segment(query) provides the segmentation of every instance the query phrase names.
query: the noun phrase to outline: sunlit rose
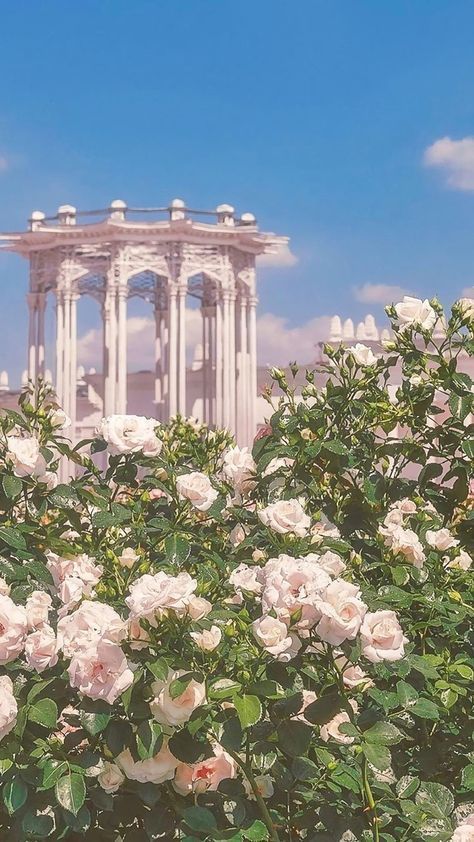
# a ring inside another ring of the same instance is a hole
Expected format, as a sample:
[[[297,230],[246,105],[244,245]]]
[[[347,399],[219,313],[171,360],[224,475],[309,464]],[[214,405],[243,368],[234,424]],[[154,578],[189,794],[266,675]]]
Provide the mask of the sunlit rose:
[[[158,680],[152,684],[153,699],[150,703],[151,712],[156,721],[164,725],[179,726],[187,722],[196,708],[206,703],[206,690],[204,684],[192,679],[187,683],[183,692],[176,696],[172,693],[172,684],[178,679],[185,675],[187,671],[182,670],[170,671],[166,681]]]

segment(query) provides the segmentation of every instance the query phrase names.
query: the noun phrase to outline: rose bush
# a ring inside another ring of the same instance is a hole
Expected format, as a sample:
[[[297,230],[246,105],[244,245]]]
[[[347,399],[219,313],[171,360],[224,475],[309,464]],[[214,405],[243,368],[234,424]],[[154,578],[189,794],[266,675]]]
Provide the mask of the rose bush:
[[[237,448],[228,435],[177,419],[165,427],[145,418],[115,415],[102,421],[96,439],[69,447],[67,420],[43,385],[22,395],[19,412],[5,412],[0,421],[0,838],[6,842],[46,839],[134,842],[162,839],[337,842],[359,840],[456,842],[473,838],[474,758],[472,743],[472,556],[474,552],[472,465],[473,451],[473,384],[462,363],[473,350],[473,308],[464,301],[454,306],[442,338],[432,337],[442,313],[438,302],[410,299],[388,310],[395,332],[382,358],[363,347],[327,349],[325,389],[316,388],[314,372],[308,370],[301,401],[281,370],[273,371],[281,390],[267,427],[250,450]],[[77,464],[77,477],[68,484],[56,483],[59,457]],[[94,454],[108,457],[102,470]]]

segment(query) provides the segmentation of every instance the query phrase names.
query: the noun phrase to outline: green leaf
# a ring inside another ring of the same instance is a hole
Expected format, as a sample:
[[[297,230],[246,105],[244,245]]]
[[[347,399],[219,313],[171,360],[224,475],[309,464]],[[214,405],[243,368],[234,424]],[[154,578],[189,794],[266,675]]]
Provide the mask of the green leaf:
[[[314,780],[320,777],[320,769],[313,761],[306,757],[297,757],[293,762],[291,769],[292,773],[296,779],[304,781]]]
[[[28,716],[29,720],[48,728],[53,728],[56,726],[58,717],[58,711],[56,703],[49,699],[40,699],[29,707]]]
[[[396,686],[397,694],[399,700],[401,705],[405,707],[411,708],[418,699],[418,693],[416,689],[411,685],[404,681],[399,681]]]
[[[241,830],[241,832],[244,837],[252,842],[262,842],[262,840],[267,840],[269,835],[268,830],[264,823],[259,820],[255,820],[250,826]]]
[[[19,776],[15,776],[4,785],[3,792],[3,801],[8,812],[11,815],[21,808],[26,802],[28,795],[28,788],[26,784]]]
[[[250,684],[246,688],[247,693],[265,698],[277,698],[282,695],[282,689],[277,682],[270,680],[264,680]]]
[[[324,441],[322,444],[323,449],[337,455],[342,455],[347,456],[349,452],[347,447],[341,442],[337,440],[330,440],[328,441]]]
[[[68,765],[66,761],[47,760],[42,769],[42,779],[41,784],[44,789],[48,789],[54,786],[57,781],[68,771]]]
[[[461,442],[461,446],[463,450],[470,459],[474,459],[474,439],[468,439]]]
[[[18,477],[11,475],[5,475],[2,480],[2,484],[5,494],[8,498],[12,499],[16,497],[21,493],[23,486],[22,480]]]
[[[0,540],[2,540],[8,545],[16,549],[26,549],[26,543],[23,535],[16,529],[12,527],[8,527],[0,527]]]
[[[122,752],[125,748],[130,747],[133,743],[133,732],[130,723],[122,720],[111,720],[107,726],[105,732],[105,741],[107,746],[115,757]]]
[[[52,832],[54,828],[54,822],[51,816],[48,816],[34,813],[31,811],[25,814],[22,820],[22,829],[24,833],[36,839],[43,839],[48,837]]]
[[[330,721],[335,715],[341,711],[341,697],[333,692],[321,697],[306,707],[304,713],[305,719],[312,723],[323,725]]]
[[[55,788],[56,799],[61,806],[76,816],[84,803],[86,795],[86,790],[83,776],[74,772],[72,772],[59,779],[56,783]]]
[[[430,815],[442,818],[449,816],[452,812],[454,808],[454,798],[449,789],[439,783],[429,782],[422,782],[415,798],[416,803],[426,812]]]
[[[184,810],[183,817],[186,823],[191,830],[203,833],[214,830],[217,826],[217,822],[213,814],[210,810],[198,806],[194,806]]]
[[[80,720],[83,728],[90,734],[94,736],[104,731],[111,719],[111,714],[103,712],[96,712],[98,713],[82,711],[81,713]]]
[[[157,754],[162,745],[163,739],[163,734],[161,726],[156,722],[151,720],[142,722],[137,729],[136,738],[137,749],[140,760],[145,760],[150,758]]]
[[[257,696],[243,694],[242,696],[234,696],[233,700],[242,728],[245,729],[255,724],[261,719],[262,713],[262,706],[260,701]]]
[[[166,681],[168,677],[169,671],[169,666],[164,659],[157,659],[152,662],[147,662],[146,665],[149,670],[156,679]]]
[[[402,799],[410,798],[416,791],[420,785],[420,781],[418,777],[408,775],[403,777],[397,782],[396,787],[396,791],[399,798]]]
[[[474,790],[474,764],[470,764],[462,769],[462,774],[461,779],[463,787],[469,790]]]
[[[174,757],[182,762],[191,763],[197,762],[203,755],[212,756],[212,749],[210,745],[207,741],[201,741],[191,735],[187,729],[183,729],[174,733],[169,741],[169,748]]]
[[[175,700],[183,694],[186,690],[191,681],[195,678],[195,673],[190,672],[172,681],[169,687],[169,692],[171,699]]]
[[[433,720],[439,719],[439,711],[437,706],[430,700],[423,698],[419,698],[410,708],[410,712],[421,718]]]
[[[373,726],[363,733],[363,737],[368,743],[388,746],[397,744],[399,742],[403,739],[402,733],[393,724],[386,722],[376,722]]]
[[[181,535],[174,533],[165,538],[164,548],[168,563],[179,565],[183,565],[189,556],[191,549],[188,540]]]
[[[368,762],[378,770],[384,771],[391,766],[391,755],[389,750],[386,746],[379,744],[367,744],[362,744],[362,748]]]
[[[285,753],[293,757],[300,757],[305,755],[308,749],[311,740],[312,732],[311,728],[303,722],[295,720],[290,720],[281,723],[277,730],[280,747]]]

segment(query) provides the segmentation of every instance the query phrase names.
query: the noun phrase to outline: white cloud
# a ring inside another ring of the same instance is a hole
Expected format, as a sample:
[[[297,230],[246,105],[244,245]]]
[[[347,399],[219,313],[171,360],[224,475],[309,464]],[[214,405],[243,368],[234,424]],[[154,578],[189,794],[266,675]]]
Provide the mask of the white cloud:
[[[278,249],[275,253],[264,254],[257,257],[257,265],[261,268],[265,268],[269,267],[274,268],[287,268],[295,265],[298,261],[297,257],[291,250],[288,244],[285,244]]]
[[[447,185],[455,189],[469,191],[474,189],[474,136],[469,136],[458,140],[454,140],[447,136],[437,140],[425,150],[423,160],[426,166],[440,169],[445,173]]]
[[[461,292],[461,297],[472,298],[474,298],[474,284],[473,286],[465,287]]]
[[[8,169],[9,165],[8,159],[3,155],[0,154],[0,173],[4,172]]]
[[[316,357],[316,344],[320,341],[328,338],[330,318],[326,316],[316,317],[297,327],[290,327],[286,318],[268,313],[259,317],[257,323],[258,359],[260,365],[286,365],[289,361],[296,360],[301,363],[311,363]],[[130,371],[151,370],[155,364],[153,356],[155,327],[154,320],[148,317],[130,317],[127,324],[128,355],[128,367]],[[78,338],[78,363],[88,368],[94,366],[100,371],[102,367],[102,330],[94,327]],[[196,345],[201,341],[201,319],[199,310],[187,310],[187,350],[188,362],[192,359]]]
[[[377,303],[387,305],[394,302],[398,302],[404,295],[408,294],[408,290],[398,285],[378,284],[373,284],[367,283],[361,286],[353,288],[353,294],[356,301],[363,303]]]

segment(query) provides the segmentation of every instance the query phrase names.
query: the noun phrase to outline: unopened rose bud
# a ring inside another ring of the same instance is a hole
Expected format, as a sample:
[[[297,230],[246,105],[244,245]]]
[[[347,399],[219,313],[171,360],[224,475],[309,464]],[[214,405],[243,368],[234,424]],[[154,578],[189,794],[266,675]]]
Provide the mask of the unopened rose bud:
[[[256,562],[260,561],[265,559],[266,557],[265,553],[261,550],[257,549],[253,551],[252,556],[253,561]]]
[[[314,438],[315,438],[315,436],[309,428],[303,428],[300,433],[302,439],[306,441],[308,441]]]

